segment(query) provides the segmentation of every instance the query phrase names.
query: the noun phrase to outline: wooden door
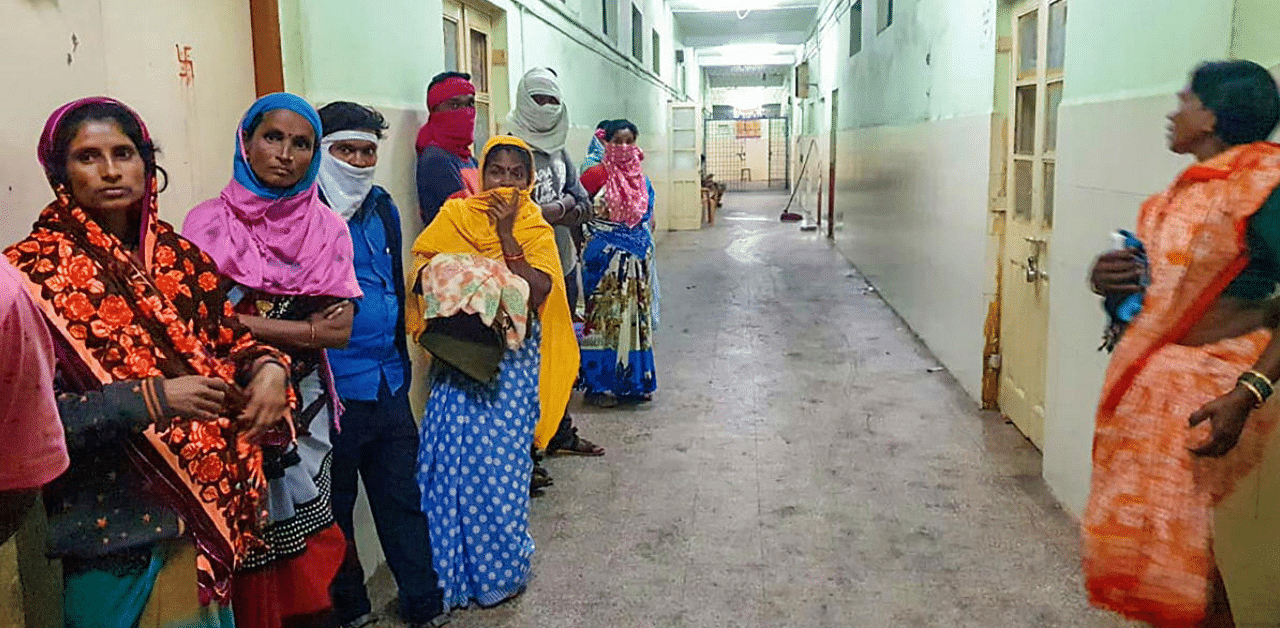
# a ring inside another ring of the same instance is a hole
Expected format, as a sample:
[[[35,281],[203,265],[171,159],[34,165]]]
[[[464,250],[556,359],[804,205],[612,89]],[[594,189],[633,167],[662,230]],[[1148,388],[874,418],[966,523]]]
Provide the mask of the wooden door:
[[[1008,138],[1008,188],[1011,192],[1010,210],[1005,227],[1002,262],[1005,266],[1001,288],[1001,373],[998,398],[1000,408],[1037,447],[1043,447],[1047,332],[1050,280],[1046,267],[1052,232],[1058,107],[1062,99],[1065,31],[1067,0],[1023,0],[1013,11],[1012,137]]]

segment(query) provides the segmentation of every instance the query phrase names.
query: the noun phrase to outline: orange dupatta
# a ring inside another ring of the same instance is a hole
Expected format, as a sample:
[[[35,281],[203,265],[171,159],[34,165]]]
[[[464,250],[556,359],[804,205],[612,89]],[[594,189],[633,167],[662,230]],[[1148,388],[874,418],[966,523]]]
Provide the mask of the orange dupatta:
[[[542,326],[539,381],[540,417],[535,430],[533,444],[539,449],[544,448],[556,432],[569,401],[578,374],[580,354],[569,311],[563,273],[552,227],[543,218],[540,208],[530,199],[528,190],[521,190],[522,205],[513,232],[523,248],[527,263],[550,276],[552,287],[539,312]],[[412,248],[413,262],[410,282],[415,283],[422,269],[435,255],[446,253],[482,255],[494,259],[502,259],[501,244],[487,211],[493,190],[462,199],[451,199],[443,205],[438,215],[417,238]],[[424,329],[422,298],[411,286],[406,311],[406,324],[410,335],[416,338]],[[509,145],[530,151],[524,142],[512,136],[495,136],[484,146],[480,168],[483,174],[484,159],[497,145]]]
[[[1212,570],[1213,508],[1257,465],[1279,414],[1275,402],[1252,414],[1237,446],[1224,458],[1200,458],[1188,451],[1208,438],[1209,424],[1188,428],[1190,414],[1233,388],[1240,373],[1251,368],[1271,340],[1271,329],[1196,347],[1175,344],[1197,323],[1250,260],[1244,237],[1248,220],[1280,184],[1280,144],[1256,143],[1235,147],[1212,159],[1188,168],[1170,188],[1146,201],[1139,216],[1138,235],[1149,251],[1151,280],[1141,313],[1125,332],[1108,369],[1096,418],[1091,495],[1083,518],[1085,584],[1094,604],[1161,628],[1193,628],[1205,620]]]

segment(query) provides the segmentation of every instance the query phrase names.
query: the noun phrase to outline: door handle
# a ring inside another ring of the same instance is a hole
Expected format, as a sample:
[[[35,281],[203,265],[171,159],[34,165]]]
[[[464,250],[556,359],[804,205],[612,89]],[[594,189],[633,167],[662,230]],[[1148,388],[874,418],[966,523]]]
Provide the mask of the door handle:
[[[1039,264],[1038,257],[1033,255],[1028,257],[1025,262],[1012,258],[1010,259],[1010,263],[1023,270],[1025,282],[1034,283],[1040,280],[1048,280],[1048,274],[1039,268]]]

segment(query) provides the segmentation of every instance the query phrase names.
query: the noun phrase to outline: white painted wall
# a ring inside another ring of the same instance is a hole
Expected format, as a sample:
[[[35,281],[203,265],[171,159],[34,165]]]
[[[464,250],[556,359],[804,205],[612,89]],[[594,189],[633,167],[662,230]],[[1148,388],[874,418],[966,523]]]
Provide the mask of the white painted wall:
[[[816,87],[811,91],[823,160],[829,151],[826,131],[838,129],[836,245],[852,260],[975,397],[981,395],[982,331],[987,299],[986,238],[989,146],[994,66],[995,0],[896,0],[894,23],[882,33],[875,33],[876,0],[863,0],[862,51],[850,59],[847,3],[832,0],[820,8],[820,30],[804,49]],[[839,119],[830,123],[831,91],[839,88]],[[797,103],[797,109],[808,112],[808,103]]]
[[[0,217],[0,243],[6,245],[27,234],[38,212],[52,199],[52,194],[35,157],[36,143],[47,116],[57,107],[78,97],[106,94],[134,106],[145,120],[162,151],[159,161],[171,176],[169,189],[160,197],[160,217],[177,225],[195,203],[217,193],[230,177],[235,125],[243,109],[255,97],[248,4],[204,0],[155,6],[143,0],[66,0],[57,3],[41,2],[6,3],[0,7],[0,20],[14,29],[7,36],[6,49],[12,52],[0,61],[0,72],[15,91],[6,109],[7,122],[0,130],[0,147],[15,157],[0,176],[0,201],[7,210]],[[176,44],[192,47],[196,78],[189,87],[179,78]],[[216,31],[206,28],[206,24],[218,24]]]

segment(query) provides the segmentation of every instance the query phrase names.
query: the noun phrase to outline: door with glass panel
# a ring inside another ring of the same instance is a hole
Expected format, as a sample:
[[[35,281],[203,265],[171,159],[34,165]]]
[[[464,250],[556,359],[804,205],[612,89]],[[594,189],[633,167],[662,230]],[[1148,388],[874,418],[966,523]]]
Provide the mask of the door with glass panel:
[[[1063,95],[1063,70],[1067,0],[1023,0],[1013,10],[1012,123],[1007,143],[1009,206],[1004,234],[1001,291],[1000,363],[999,404],[1001,411],[1038,447],[1043,447],[1047,336],[1050,279],[1046,265],[1052,237],[1058,110]]]
[[[493,75],[492,48],[494,17],[486,12],[466,4],[445,0],[443,4],[443,41],[445,70],[470,73],[476,88],[476,113],[475,146],[482,146],[495,131],[495,124],[491,81]]]

